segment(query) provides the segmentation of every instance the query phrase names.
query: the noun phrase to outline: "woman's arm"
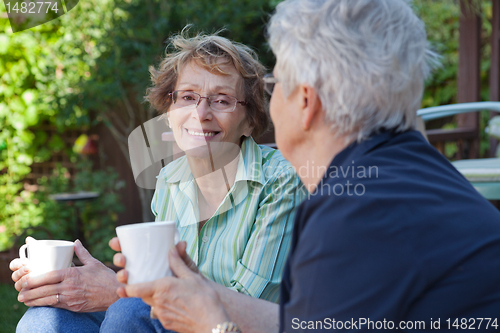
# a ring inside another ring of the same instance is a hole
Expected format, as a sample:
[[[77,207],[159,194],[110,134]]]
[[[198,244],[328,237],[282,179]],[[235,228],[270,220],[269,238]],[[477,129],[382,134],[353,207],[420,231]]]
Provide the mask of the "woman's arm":
[[[278,305],[270,302],[258,299],[238,293],[205,278],[198,272],[193,271],[194,264],[185,252],[186,242],[180,242],[176,249],[172,249],[169,254],[170,266],[176,277],[166,277],[152,282],[130,285],[118,289],[118,294],[124,297],[140,297],[148,304],[153,307],[155,314],[166,329],[185,332],[209,332],[219,324],[225,321],[231,321],[237,323],[241,330],[246,333],[260,333],[271,332],[275,333],[278,329]],[[118,275],[119,279],[126,278],[126,271],[121,271]]]
[[[16,289],[19,293],[18,300],[29,306],[52,306],[76,312],[87,312],[104,311],[117,300],[116,289],[121,285],[117,280],[114,272],[92,256],[83,246],[78,239],[75,243],[75,253],[84,265],[51,272],[30,279],[28,269],[20,259],[14,259],[9,266],[14,271],[12,275]]]
[[[241,330],[246,333],[264,333],[269,332],[276,333],[279,329],[279,308],[278,304],[238,293],[212,281],[208,280],[210,287],[216,291],[231,321],[237,323]]]
[[[290,166],[284,168],[280,167],[273,171],[274,175],[268,179],[260,193],[261,198],[252,228],[242,256],[236,263],[236,269],[231,279],[232,289],[241,293],[257,298],[265,299],[274,302],[278,301],[282,273],[290,245],[296,209],[305,197],[305,192],[298,177]]]

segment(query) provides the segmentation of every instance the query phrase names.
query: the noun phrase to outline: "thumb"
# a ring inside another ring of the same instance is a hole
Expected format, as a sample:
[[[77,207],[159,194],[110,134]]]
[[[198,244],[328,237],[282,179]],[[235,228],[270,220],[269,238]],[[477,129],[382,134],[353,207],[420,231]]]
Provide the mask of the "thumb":
[[[195,273],[199,273],[199,270],[196,264],[190,257],[187,253],[186,251],[187,247],[187,243],[184,241],[182,241],[177,244],[176,243],[176,248],[179,255],[184,262],[188,267],[189,269]]]
[[[83,265],[91,264],[92,263],[96,261],[87,250],[83,245],[80,240],[76,240],[74,243],[74,248],[76,256],[79,258]]]
[[[187,278],[193,275],[194,274],[191,270],[182,259],[179,254],[175,246],[169,252],[169,265],[174,275],[180,278]]]
[[[26,236],[25,243],[27,244],[33,241],[36,241],[36,239],[30,236],[28,236],[27,238]]]

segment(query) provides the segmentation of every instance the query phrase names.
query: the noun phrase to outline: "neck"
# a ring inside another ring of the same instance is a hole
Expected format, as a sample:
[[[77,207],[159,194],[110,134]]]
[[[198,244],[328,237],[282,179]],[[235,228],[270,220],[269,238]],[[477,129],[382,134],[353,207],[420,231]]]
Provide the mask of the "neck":
[[[188,157],[187,159],[192,173],[200,190],[204,194],[212,194],[216,197],[225,196],[225,195],[234,183],[238,165],[240,147],[233,145],[221,154],[211,154],[212,157],[202,158]],[[218,192],[220,195],[214,195]]]
[[[305,138],[299,146],[294,147],[293,155],[289,160],[294,167],[302,182],[310,193],[314,192],[321,180],[324,176],[335,156],[343,150],[348,144],[343,137],[335,137],[333,132],[332,134],[328,127],[327,130],[323,130],[312,131],[311,135]]]

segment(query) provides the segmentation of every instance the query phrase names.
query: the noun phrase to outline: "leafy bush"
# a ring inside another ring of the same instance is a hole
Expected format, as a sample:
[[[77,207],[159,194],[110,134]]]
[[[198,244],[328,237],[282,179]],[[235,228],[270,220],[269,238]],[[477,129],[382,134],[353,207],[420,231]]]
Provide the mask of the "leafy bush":
[[[425,23],[429,41],[434,49],[442,56],[442,66],[436,70],[427,81],[422,103],[422,107],[427,107],[457,103],[458,56],[460,5],[458,0],[422,0],[412,2],[415,10]],[[489,100],[489,77],[491,50],[491,34],[492,6],[491,1],[472,0],[472,9],[479,13],[482,18],[481,45],[480,54],[480,69],[481,87],[480,96],[481,100]],[[484,131],[489,117],[489,111],[482,111],[480,117],[479,129],[480,137],[480,155],[484,157],[489,149],[489,139]],[[445,129],[456,128],[456,122],[455,117],[449,117],[444,124],[442,119],[428,123],[429,128],[441,128]],[[456,142],[447,142],[445,149],[445,155],[449,158],[453,158],[458,150]]]
[[[226,27],[222,35],[253,47],[268,68],[272,69],[274,58],[268,48],[265,38],[265,25],[278,0],[245,0],[228,2],[221,0],[148,0],[84,0],[64,16],[42,25],[20,33],[12,34],[3,2],[0,2],[0,250],[6,250],[12,243],[12,237],[28,226],[43,224],[69,237],[73,233],[65,229],[73,214],[71,209],[45,200],[24,184],[24,178],[29,174],[32,163],[46,161],[53,151],[61,148],[61,140],[56,136],[50,138],[37,126],[43,123],[54,125],[61,131],[69,127],[93,126],[98,122],[103,122],[114,136],[118,148],[127,156],[127,137],[131,130],[154,115],[142,102],[145,90],[149,84],[148,66],[159,62],[168,37],[190,23],[194,25],[193,31],[200,30],[210,33]],[[458,58],[459,0],[419,0],[412,3],[426,24],[429,39],[439,53],[443,55],[443,66],[427,81],[422,106],[426,107],[456,102]],[[101,181],[94,179],[92,173],[87,173],[94,189],[106,183],[107,194],[100,206],[115,209],[103,213],[106,225],[100,235],[99,221],[95,218],[99,209],[92,203],[79,203],[86,225],[92,232],[88,234],[88,239],[104,239],[118,206],[111,189],[119,183],[107,184],[108,178],[101,174]],[[491,1],[474,1],[482,5],[483,25],[483,46],[481,56],[482,99],[488,99],[489,37],[491,30]],[[85,188],[85,177],[71,185],[64,177],[64,171],[59,168],[51,179],[41,181],[49,193]],[[148,198],[140,191],[143,211],[149,210]],[[93,243],[99,253],[105,253],[107,240],[102,244]],[[488,148],[487,140],[482,133],[481,152]],[[451,155],[456,149],[449,147],[448,151]]]
[[[117,218],[117,213],[121,212],[124,208],[116,191],[125,186],[124,182],[119,180],[116,172],[110,168],[106,170],[92,170],[92,165],[90,161],[84,159],[76,164],[78,171],[73,182],[70,180],[66,169],[58,166],[51,177],[44,177],[39,180],[40,187],[34,197],[41,212],[40,216],[42,221],[38,224],[51,232],[54,238],[61,239],[74,240],[76,216],[76,210],[80,213],[86,245],[93,256],[104,262],[111,262],[114,252],[108,247],[108,242],[115,234],[115,229]],[[69,192],[100,192],[99,198],[87,201],[78,201],[74,203],[74,207],[64,202],[59,202],[49,199],[51,194]],[[47,237],[39,231],[33,231],[32,236],[36,238]]]

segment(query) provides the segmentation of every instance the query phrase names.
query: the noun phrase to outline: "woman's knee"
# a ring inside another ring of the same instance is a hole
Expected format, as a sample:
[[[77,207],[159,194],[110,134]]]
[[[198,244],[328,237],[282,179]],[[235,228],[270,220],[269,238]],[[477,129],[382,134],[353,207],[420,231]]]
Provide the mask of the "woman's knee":
[[[102,332],[131,332],[139,330],[144,332],[151,331],[150,307],[139,298],[122,298],[111,305],[108,309],[104,320],[101,329]]]
[[[62,309],[51,307],[30,307],[19,322],[16,329],[16,333],[39,333],[79,332],[91,333],[94,332],[99,332],[101,322],[104,318],[104,312],[90,313],[77,313]]]

